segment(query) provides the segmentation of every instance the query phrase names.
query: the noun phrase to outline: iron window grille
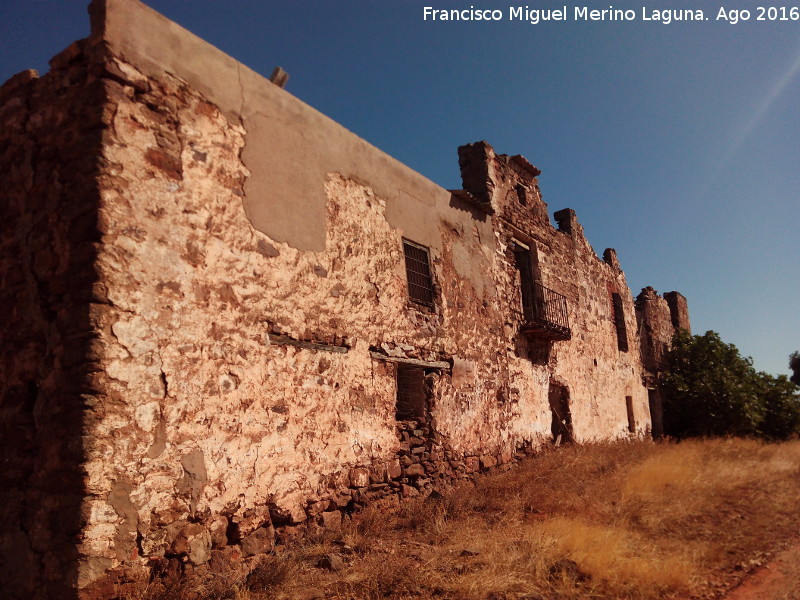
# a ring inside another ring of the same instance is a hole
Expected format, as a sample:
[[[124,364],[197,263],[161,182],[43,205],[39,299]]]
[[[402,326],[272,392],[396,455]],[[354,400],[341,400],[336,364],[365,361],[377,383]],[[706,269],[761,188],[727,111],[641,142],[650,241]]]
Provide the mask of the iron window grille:
[[[411,300],[429,306],[433,306],[435,297],[428,249],[409,240],[403,239],[403,245],[409,296]]]

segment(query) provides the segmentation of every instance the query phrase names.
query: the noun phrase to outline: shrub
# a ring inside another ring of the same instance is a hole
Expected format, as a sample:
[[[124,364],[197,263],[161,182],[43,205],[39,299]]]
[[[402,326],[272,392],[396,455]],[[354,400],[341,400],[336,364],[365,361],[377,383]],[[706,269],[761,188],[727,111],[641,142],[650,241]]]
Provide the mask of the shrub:
[[[663,377],[665,398],[664,413],[665,433],[677,437],[733,435],[763,437],[769,439],[784,439],[800,431],[800,398],[797,387],[784,376],[776,377],[755,371],[750,358],[742,357],[734,345],[723,342],[717,333],[712,331],[693,336],[684,330],[680,330],[674,335],[672,348],[668,356],[670,367]]]
[[[800,400],[797,393],[798,387],[784,375],[774,377],[765,373],[757,373],[761,381],[761,396],[764,407],[764,418],[761,424],[760,429],[762,436],[768,439],[786,439],[795,434],[800,432]]]

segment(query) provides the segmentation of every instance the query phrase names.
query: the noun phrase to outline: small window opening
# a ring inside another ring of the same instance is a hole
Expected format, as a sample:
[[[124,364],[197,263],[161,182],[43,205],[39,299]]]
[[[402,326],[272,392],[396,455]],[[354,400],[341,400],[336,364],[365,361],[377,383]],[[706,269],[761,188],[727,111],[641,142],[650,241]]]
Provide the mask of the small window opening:
[[[515,189],[518,201],[522,206],[527,206],[528,203],[527,198],[527,191],[525,187],[521,185],[517,185]]]
[[[625,396],[627,413],[628,425],[628,430],[631,434],[636,432],[636,425],[633,408],[633,400],[631,396]]]
[[[429,306],[432,306],[434,302],[434,294],[428,249],[425,247],[404,239],[403,244],[408,285],[408,291],[410,299]]]
[[[427,395],[425,385],[425,370],[420,367],[398,364],[396,381],[397,385],[396,408],[396,417],[397,421],[416,420],[422,420],[426,419],[427,401]]]
[[[628,352],[628,347],[627,332],[621,296],[617,293],[612,293],[613,315],[617,335],[618,349],[621,351]]]

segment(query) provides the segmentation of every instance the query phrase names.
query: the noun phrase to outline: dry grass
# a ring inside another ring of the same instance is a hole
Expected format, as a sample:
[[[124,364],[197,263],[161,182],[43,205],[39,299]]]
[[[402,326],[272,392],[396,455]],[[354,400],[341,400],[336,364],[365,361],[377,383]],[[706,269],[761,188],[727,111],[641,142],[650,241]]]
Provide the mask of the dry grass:
[[[510,471],[479,478],[478,483],[461,485],[438,499],[408,503],[390,513],[370,508],[335,530],[308,539],[272,557],[231,595],[238,600],[293,599],[406,599],[494,600],[505,599],[613,599],[646,600],[660,598],[714,597],[798,531],[796,515],[800,505],[800,441],[766,445],[750,440],[687,441],[679,444],[634,442],[551,449]],[[329,553],[340,555],[348,565],[337,573],[316,568],[319,558]]]

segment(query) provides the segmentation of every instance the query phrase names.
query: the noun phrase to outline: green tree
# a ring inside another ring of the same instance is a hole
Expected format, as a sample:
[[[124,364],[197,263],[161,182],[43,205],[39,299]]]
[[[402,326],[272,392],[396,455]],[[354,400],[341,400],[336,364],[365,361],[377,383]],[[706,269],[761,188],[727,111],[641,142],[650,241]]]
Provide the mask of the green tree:
[[[776,377],[755,371],[750,358],[742,357],[735,345],[724,343],[716,332],[709,331],[700,337],[681,330],[675,334],[671,351],[668,356],[670,367],[663,375],[662,382],[665,395],[664,410],[665,433],[677,437],[729,435],[756,436],[771,439],[784,439],[800,430],[800,398],[797,387],[784,376]]]
[[[764,407],[764,417],[760,428],[761,436],[770,439],[786,439],[796,433],[800,433],[800,399],[797,392],[799,388],[784,375],[776,377],[762,372],[757,374],[761,379],[761,396]]]
[[[793,371],[793,375],[790,377],[790,381],[800,386],[800,351],[795,351],[790,357],[789,367]]]

